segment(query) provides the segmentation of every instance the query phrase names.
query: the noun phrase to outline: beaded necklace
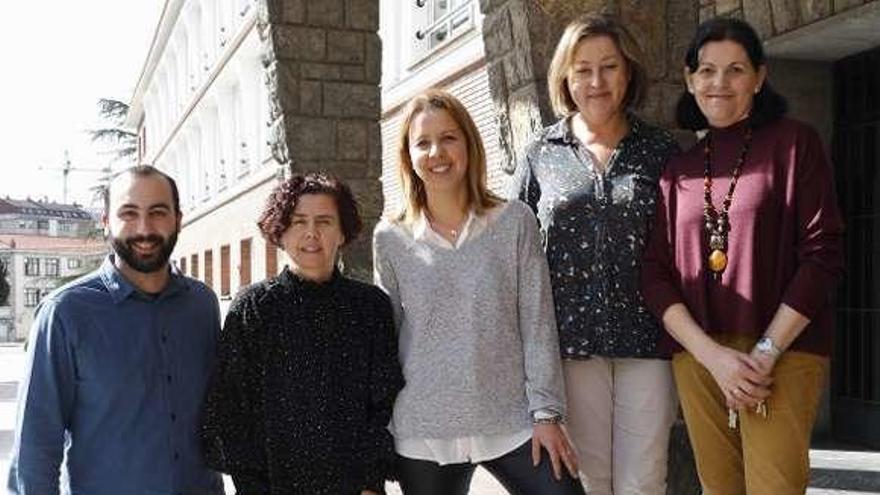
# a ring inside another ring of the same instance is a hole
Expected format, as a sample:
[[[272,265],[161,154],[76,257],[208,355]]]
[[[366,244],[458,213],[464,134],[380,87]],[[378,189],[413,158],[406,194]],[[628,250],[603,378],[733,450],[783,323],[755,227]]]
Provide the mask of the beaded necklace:
[[[733,168],[731,182],[719,212],[715,207],[712,200],[711,145],[712,131],[708,133],[705,140],[704,149],[705,170],[704,175],[704,211],[705,227],[709,240],[708,266],[714,279],[719,280],[728,263],[727,251],[728,247],[728,235],[730,230],[729,211],[736,185],[748,153],[752,134],[752,127],[746,127],[743,143],[737,162]]]

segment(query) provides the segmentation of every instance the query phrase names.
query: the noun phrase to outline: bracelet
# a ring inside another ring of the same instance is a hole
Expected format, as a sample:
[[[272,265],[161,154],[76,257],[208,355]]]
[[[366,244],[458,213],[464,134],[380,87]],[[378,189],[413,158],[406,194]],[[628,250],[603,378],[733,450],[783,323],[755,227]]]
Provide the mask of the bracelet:
[[[557,413],[543,414],[536,414],[538,413],[532,415],[532,421],[533,425],[561,424],[564,423],[564,419],[562,415]]]

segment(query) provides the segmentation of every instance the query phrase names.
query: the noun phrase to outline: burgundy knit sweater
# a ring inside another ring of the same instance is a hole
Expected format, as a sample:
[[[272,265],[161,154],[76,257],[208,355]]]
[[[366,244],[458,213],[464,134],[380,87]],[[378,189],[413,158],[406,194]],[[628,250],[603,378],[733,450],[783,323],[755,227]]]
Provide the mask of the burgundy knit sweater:
[[[790,348],[822,355],[830,354],[834,319],[831,297],[843,272],[842,251],[843,223],[833,189],[833,175],[817,133],[808,125],[783,117],[754,130],[749,152],[736,187],[729,213],[731,227],[728,239],[728,266],[718,282],[707,275],[708,240],[704,225],[704,154],[702,141],[687,152],[671,159],[661,178],[660,195],[654,228],[642,265],[642,289],[647,306],[659,318],[673,303],[684,303],[700,326],[709,334],[728,333],[758,336],[762,335],[782,302],[812,320]],[[712,195],[715,206],[719,211],[744,139],[745,123],[740,123],[728,128],[712,130]],[[662,347],[671,353],[683,349],[666,333]]]

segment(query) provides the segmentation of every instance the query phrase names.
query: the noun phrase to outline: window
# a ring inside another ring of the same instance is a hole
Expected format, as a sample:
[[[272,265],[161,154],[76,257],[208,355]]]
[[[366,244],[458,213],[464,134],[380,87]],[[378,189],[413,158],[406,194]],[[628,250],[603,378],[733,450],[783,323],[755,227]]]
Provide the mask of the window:
[[[415,34],[415,54],[417,61],[421,59],[434,50],[462,34],[474,26],[474,0],[411,0],[415,6],[414,14],[416,21],[417,30]]]
[[[49,228],[49,221],[47,220],[38,220],[37,223],[37,228],[40,230],[48,230]]]
[[[40,290],[35,288],[25,288],[25,307],[35,307],[39,304],[40,298]]]
[[[220,296],[229,296],[230,292],[230,245],[225,245],[221,246],[220,287]]]
[[[77,269],[81,267],[82,265],[82,260],[77,258],[69,258],[67,261],[67,268],[70,269]]]
[[[178,267],[181,273],[185,275],[186,273],[186,257],[181,257],[179,261],[179,263]]]
[[[50,258],[45,260],[45,275],[49,277],[57,277],[60,275],[59,270],[60,264],[60,260],[57,258]]]
[[[204,282],[208,287],[213,289],[213,254],[211,249],[204,251]]]
[[[277,249],[275,245],[267,241],[266,244],[265,256],[266,260],[266,276],[267,278],[276,276],[278,274],[278,270]]]
[[[240,245],[239,283],[239,287],[244,287],[251,284],[251,246],[252,242],[250,238],[241,240]]]
[[[199,258],[198,254],[192,254],[191,257],[191,277],[198,279],[199,277]]]
[[[35,257],[28,257],[25,261],[25,276],[40,276],[40,259]]]

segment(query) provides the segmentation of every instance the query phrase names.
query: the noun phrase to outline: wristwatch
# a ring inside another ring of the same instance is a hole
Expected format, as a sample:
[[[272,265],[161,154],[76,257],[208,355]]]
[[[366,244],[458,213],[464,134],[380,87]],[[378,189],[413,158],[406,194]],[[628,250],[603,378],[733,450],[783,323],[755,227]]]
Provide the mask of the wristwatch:
[[[769,336],[764,336],[756,343],[755,348],[760,353],[766,354],[774,358],[778,358],[783,352],[774,342]]]
[[[564,419],[562,415],[555,411],[548,409],[540,409],[532,412],[532,421],[534,425],[545,424],[558,424],[563,423]]]

